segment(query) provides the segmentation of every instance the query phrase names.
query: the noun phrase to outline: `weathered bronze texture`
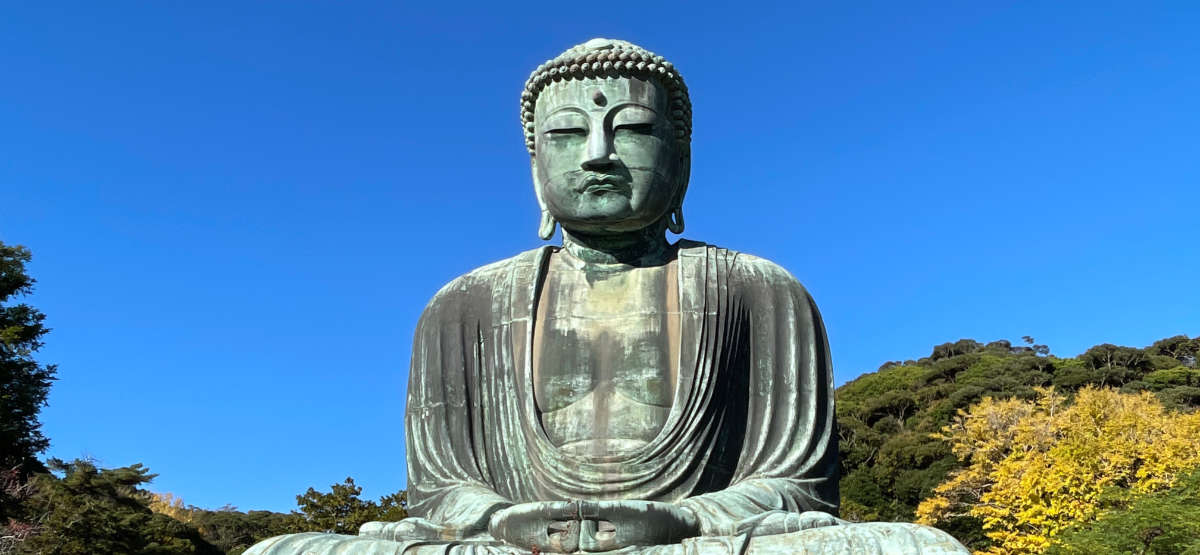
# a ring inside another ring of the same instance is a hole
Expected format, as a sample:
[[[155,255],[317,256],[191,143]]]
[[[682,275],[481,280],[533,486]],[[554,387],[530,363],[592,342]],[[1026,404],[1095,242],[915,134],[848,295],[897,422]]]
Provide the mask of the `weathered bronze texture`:
[[[683,206],[690,170],[691,104],[682,77],[668,61],[627,42],[595,38],[542,65],[532,75],[522,96],[521,113],[541,215],[537,234],[546,240],[562,227],[563,245],[542,247],[478,269],[451,282],[435,295],[419,321],[413,348],[406,421],[410,519],[364,525],[358,537],[317,534],[282,536],[259,544],[246,553],[563,553],[615,551],[645,553],[963,553],[963,547],[942,531],[909,524],[853,524],[838,519],[838,468],[831,363],[821,316],[808,293],[787,271],[764,259],[695,241],[668,242],[667,231],[683,232]]]

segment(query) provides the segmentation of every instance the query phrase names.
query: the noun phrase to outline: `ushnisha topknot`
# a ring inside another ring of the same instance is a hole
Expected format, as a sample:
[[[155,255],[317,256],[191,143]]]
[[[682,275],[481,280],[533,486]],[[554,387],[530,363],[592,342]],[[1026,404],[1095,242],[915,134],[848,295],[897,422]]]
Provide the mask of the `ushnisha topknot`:
[[[664,88],[669,100],[669,109],[677,140],[686,152],[690,145],[691,127],[691,105],[687,88],[681,76],[673,65],[662,57],[627,41],[599,38],[595,38],[573,47],[543,64],[532,72],[521,95],[521,120],[528,150],[533,156],[535,147],[534,109],[538,95],[550,83],[571,79],[632,77],[655,80]]]

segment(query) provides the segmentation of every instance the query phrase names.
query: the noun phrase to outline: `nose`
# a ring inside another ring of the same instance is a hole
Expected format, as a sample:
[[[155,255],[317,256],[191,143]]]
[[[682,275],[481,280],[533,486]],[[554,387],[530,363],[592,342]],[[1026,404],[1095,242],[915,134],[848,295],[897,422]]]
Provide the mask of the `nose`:
[[[587,141],[587,151],[582,165],[584,169],[596,169],[605,168],[612,165],[616,158],[612,145],[611,138],[606,131],[604,125],[595,125],[590,129]]]

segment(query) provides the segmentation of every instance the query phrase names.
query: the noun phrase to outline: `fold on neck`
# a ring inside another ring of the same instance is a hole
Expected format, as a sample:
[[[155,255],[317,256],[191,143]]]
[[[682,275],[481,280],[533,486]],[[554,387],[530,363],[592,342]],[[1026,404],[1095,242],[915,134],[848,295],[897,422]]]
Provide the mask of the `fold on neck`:
[[[573,256],[588,264],[620,264],[641,267],[662,265],[672,258],[674,249],[665,237],[666,221],[664,219],[645,228],[630,232],[596,234],[577,232],[563,228],[563,248]]]

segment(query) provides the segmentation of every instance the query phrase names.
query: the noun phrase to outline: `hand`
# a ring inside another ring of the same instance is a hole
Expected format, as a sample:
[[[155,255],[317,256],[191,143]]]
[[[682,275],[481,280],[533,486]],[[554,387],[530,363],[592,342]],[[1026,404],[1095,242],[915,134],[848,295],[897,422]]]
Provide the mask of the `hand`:
[[[609,551],[626,547],[676,544],[686,538],[698,536],[700,532],[699,518],[690,509],[667,503],[633,500],[614,501],[580,501],[582,527],[579,543],[580,550],[588,552]]]
[[[576,502],[555,501],[522,503],[497,511],[491,516],[488,528],[492,537],[531,551],[535,548],[541,552],[558,553],[571,553],[578,549],[579,515],[578,506]]]
[[[520,504],[497,512],[492,516],[489,529],[493,537],[526,549],[558,553],[609,551],[626,547],[671,544],[699,534],[699,523],[695,514],[688,509],[666,503],[624,500],[617,501],[540,502]]]
[[[782,511],[772,511],[745,519],[737,524],[737,534],[747,533],[754,536],[763,536],[789,533],[814,528],[846,524],[848,523],[825,512],[813,511],[807,511],[800,513],[794,513]]]

